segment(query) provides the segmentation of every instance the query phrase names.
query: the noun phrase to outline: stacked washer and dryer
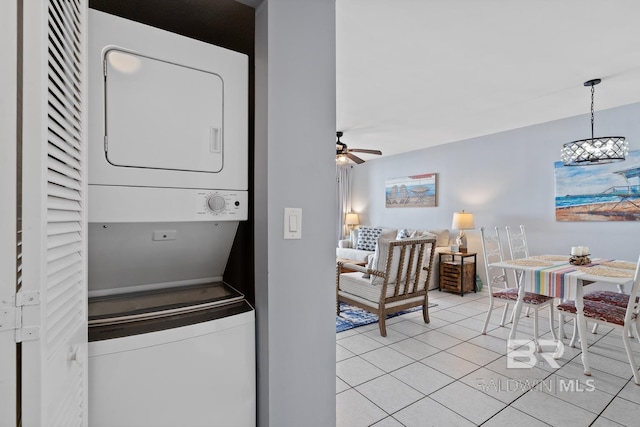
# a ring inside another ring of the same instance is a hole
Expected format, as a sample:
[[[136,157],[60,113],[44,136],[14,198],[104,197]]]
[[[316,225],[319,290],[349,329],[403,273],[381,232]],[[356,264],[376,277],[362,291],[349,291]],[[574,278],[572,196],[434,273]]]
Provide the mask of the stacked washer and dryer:
[[[248,56],[90,9],[89,16],[89,204],[88,208],[89,364],[89,425],[94,426],[255,426],[255,312],[242,293],[222,279],[239,222],[248,218]]]

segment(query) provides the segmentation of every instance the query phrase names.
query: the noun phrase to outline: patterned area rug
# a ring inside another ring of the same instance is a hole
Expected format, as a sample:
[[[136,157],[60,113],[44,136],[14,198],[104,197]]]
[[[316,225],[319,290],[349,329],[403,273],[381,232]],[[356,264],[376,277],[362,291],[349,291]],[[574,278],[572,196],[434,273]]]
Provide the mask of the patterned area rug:
[[[336,333],[341,332],[358,327],[378,322],[378,316],[359,308],[340,302],[340,316],[336,316]],[[419,306],[413,308],[398,312],[387,316],[387,319],[395,317],[404,314],[420,310],[423,308]],[[429,303],[429,308],[437,306],[437,304]]]

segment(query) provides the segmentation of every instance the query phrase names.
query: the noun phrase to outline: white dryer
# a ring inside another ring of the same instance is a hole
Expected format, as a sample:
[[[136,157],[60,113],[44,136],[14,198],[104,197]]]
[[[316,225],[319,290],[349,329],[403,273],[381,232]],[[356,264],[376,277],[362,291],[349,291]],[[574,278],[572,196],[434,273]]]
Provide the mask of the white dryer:
[[[248,59],[246,55],[90,9],[89,24],[89,175],[89,222],[118,222],[218,220],[247,220],[248,157]]]

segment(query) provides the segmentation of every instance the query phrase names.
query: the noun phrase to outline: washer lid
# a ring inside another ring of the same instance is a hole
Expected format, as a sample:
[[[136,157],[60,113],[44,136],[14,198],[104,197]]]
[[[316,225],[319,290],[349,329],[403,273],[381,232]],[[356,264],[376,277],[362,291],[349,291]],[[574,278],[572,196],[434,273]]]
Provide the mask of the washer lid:
[[[245,298],[240,292],[223,282],[210,283],[152,290],[89,298],[88,307],[88,319],[89,327],[96,325],[109,325],[151,318],[160,318],[185,313],[204,310],[241,301]]]
[[[218,173],[223,167],[224,134],[223,123],[224,99],[224,82],[218,74],[164,61],[117,49],[109,49],[104,55],[105,91],[105,154],[108,162],[116,166]]]

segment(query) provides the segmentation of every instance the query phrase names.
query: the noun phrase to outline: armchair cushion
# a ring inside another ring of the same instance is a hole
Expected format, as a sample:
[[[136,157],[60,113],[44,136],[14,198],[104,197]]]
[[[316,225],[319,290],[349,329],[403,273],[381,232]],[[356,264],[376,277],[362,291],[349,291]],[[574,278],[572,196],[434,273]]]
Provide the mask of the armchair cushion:
[[[369,279],[362,278],[362,274],[358,272],[351,273],[344,273],[340,275],[340,290],[345,293],[356,295],[369,301],[376,303],[380,303],[381,293],[381,285],[372,285]],[[387,286],[386,294],[385,297],[390,297],[394,295],[395,290],[395,286]],[[404,292],[404,285],[401,283],[399,292]]]

